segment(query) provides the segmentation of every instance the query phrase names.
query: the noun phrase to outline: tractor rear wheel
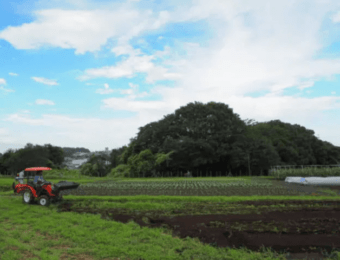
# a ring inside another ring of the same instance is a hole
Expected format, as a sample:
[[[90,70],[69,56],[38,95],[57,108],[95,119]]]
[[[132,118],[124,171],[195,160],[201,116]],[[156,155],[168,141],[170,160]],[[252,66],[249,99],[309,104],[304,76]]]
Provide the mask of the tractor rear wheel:
[[[48,197],[49,196],[43,195],[39,197],[39,204],[42,206],[48,206],[50,205],[50,201]]]
[[[34,200],[34,197],[30,189],[27,189],[22,192],[23,196],[23,203],[28,204],[32,204]]]

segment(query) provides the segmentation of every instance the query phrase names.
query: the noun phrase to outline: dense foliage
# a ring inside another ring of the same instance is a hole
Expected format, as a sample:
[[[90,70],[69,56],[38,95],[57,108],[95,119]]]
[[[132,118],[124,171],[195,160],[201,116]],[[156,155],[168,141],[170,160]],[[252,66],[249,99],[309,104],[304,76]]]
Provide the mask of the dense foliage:
[[[329,143],[319,140],[314,136],[314,132],[301,126],[284,123],[278,120],[260,123],[249,120],[242,121],[228,106],[222,103],[210,102],[206,104],[195,102],[182,107],[158,122],[153,122],[141,128],[136,138],[132,142],[135,153],[148,149],[155,153],[173,151],[174,153],[164,166],[162,170],[172,170],[191,171],[195,177],[200,172],[212,171],[214,176],[218,172],[225,174],[231,171],[235,174],[250,175],[268,174],[269,169],[275,165],[308,165],[312,164],[327,165],[340,163],[340,147],[336,147]]]
[[[0,160],[0,169],[1,173],[5,175],[10,174],[16,173],[21,171],[28,167],[41,166],[54,168],[59,169],[61,168],[61,165],[64,160],[64,154],[62,148],[53,146],[49,144],[42,146],[37,145],[35,146],[29,143],[23,148],[15,151],[10,149],[4,153]]]
[[[185,172],[189,170],[193,176],[198,176],[202,172],[212,172],[213,177],[218,172],[225,176],[230,172],[234,175],[267,175],[270,168],[277,165],[340,165],[340,147],[335,146],[328,142],[322,141],[314,136],[314,131],[299,125],[294,125],[277,120],[259,123],[249,119],[243,120],[227,105],[222,103],[210,102],[206,104],[195,102],[179,108],[173,113],[156,122],[152,122],[140,128],[136,137],[130,139],[130,143],[117,149],[113,149],[109,156],[101,155],[93,155],[80,169],[81,174],[100,177],[107,176],[143,176],[147,177],[154,176],[159,172],[170,171],[174,172],[179,171]],[[61,168],[65,157],[69,156],[76,152],[91,152],[85,148],[54,147],[50,145],[43,146],[27,144],[25,148],[17,151],[7,150],[0,158],[0,172],[5,175],[18,172],[25,168],[33,165],[46,166],[53,168]],[[104,162],[109,161],[109,166]]]

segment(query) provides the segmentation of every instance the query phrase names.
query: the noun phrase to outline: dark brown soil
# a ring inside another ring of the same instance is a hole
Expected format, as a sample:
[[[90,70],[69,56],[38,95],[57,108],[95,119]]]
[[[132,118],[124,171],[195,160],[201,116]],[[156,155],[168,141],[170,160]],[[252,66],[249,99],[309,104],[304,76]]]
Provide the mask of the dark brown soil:
[[[301,207],[293,211],[281,210],[281,211],[268,207],[266,211],[260,213],[240,214],[222,214],[190,215],[183,211],[172,211],[171,215],[165,216],[163,211],[152,211],[134,212],[122,209],[110,209],[74,208],[71,201],[66,202],[58,206],[60,212],[69,211],[81,213],[86,213],[101,214],[101,218],[126,223],[131,220],[137,223],[141,226],[154,227],[162,227],[173,231],[173,236],[184,238],[188,236],[193,238],[196,237],[202,242],[218,247],[232,247],[239,248],[243,246],[251,250],[259,251],[262,245],[270,248],[279,253],[287,253],[287,259],[323,259],[327,257],[331,258],[330,251],[335,250],[340,251],[340,202],[334,201],[316,201],[310,202],[306,207],[306,201],[289,201],[289,205],[300,205]],[[287,204],[287,201],[248,201],[244,202],[237,202],[237,205],[252,205],[257,206],[281,204]]]

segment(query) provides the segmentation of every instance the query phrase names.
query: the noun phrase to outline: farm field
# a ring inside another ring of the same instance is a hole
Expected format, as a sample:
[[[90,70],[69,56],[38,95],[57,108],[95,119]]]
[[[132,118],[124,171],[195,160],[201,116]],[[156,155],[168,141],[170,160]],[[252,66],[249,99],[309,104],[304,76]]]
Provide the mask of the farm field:
[[[160,196],[158,195],[179,196],[251,196],[255,195],[260,196],[295,196],[300,195],[302,196],[314,193],[321,195],[335,195],[340,193],[340,186],[323,187],[319,186],[306,186],[294,184],[290,184],[277,180],[271,180],[267,178],[234,178],[229,180],[225,178],[206,180],[197,178],[191,179],[186,179],[182,178],[181,180],[154,180],[149,182],[145,181],[135,180],[123,181],[125,180],[106,180],[83,184],[76,191],[64,192],[64,194],[83,195],[127,196],[144,195]]]
[[[49,242],[55,250],[56,259],[71,259],[62,257],[72,256],[76,259],[300,259],[307,256],[311,259],[340,259],[340,204],[339,187],[315,187],[290,184],[264,177],[224,177],[219,178],[192,178],[140,180],[112,180],[108,179],[85,182],[76,190],[65,192],[63,203],[51,205],[48,209],[34,205],[23,205],[19,196],[10,191],[1,192],[0,221],[6,223],[0,232],[5,232],[7,238],[0,240],[0,257],[9,256],[9,249],[3,245],[10,243],[15,249],[9,259],[21,259],[18,252],[24,252],[27,238],[15,240],[11,228],[19,225],[21,227],[30,226],[33,232],[40,232],[43,236],[52,237]],[[48,259],[38,249],[29,251],[32,257],[26,259]],[[24,212],[28,219],[24,220],[17,215]],[[42,216],[39,221],[33,219],[38,213]],[[42,250],[48,251],[46,244],[41,243]],[[66,243],[69,250],[63,248],[60,243]],[[58,226],[52,221],[58,219]]]

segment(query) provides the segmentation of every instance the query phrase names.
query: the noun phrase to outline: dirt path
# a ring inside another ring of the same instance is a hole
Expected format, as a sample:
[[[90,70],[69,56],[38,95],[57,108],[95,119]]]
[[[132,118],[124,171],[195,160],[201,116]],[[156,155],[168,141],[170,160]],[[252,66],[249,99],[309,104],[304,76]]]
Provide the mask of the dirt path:
[[[173,212],[173,216],[162,216],[162,212],[158,211],[146,211],[141,214],[127,213],[124,211],[116,209],[105,209],[77,208],[71,209],[71,202],[60,205],[59,211],[71,211],[81,213],[100,213],[103,219],[118,221],[124,223],[132,220],[141,226],[154,227],[164,227],[173,230],[173,235],[183,238],[188,237],[196,237],[202,242],[218,247],[233,247],[237,248],[244,246],[252,250],[259,250],[261,246],[270,247],[277,252],[284,253],[289,252],[291,256],[286,259],[301,259],[307,256],[316,259],[324,259],[323,251],[329,253],[337,247],[340,252],[340,202],[330,201],[324,202],[314,201],[316,204],[325,206],[320,208],[309,205],[305,207],[306,201],[289,201],[290,205],[300,205],[301,209],[290,211],[270,211],[258,213],[244,214],[220,214],[198,215],[184,215],[184,211]],[[251,205],[252,204],[257,206],[275,204],[288,203],[284,201],[257,201],[252,202],[248,201],[237,204]]]

